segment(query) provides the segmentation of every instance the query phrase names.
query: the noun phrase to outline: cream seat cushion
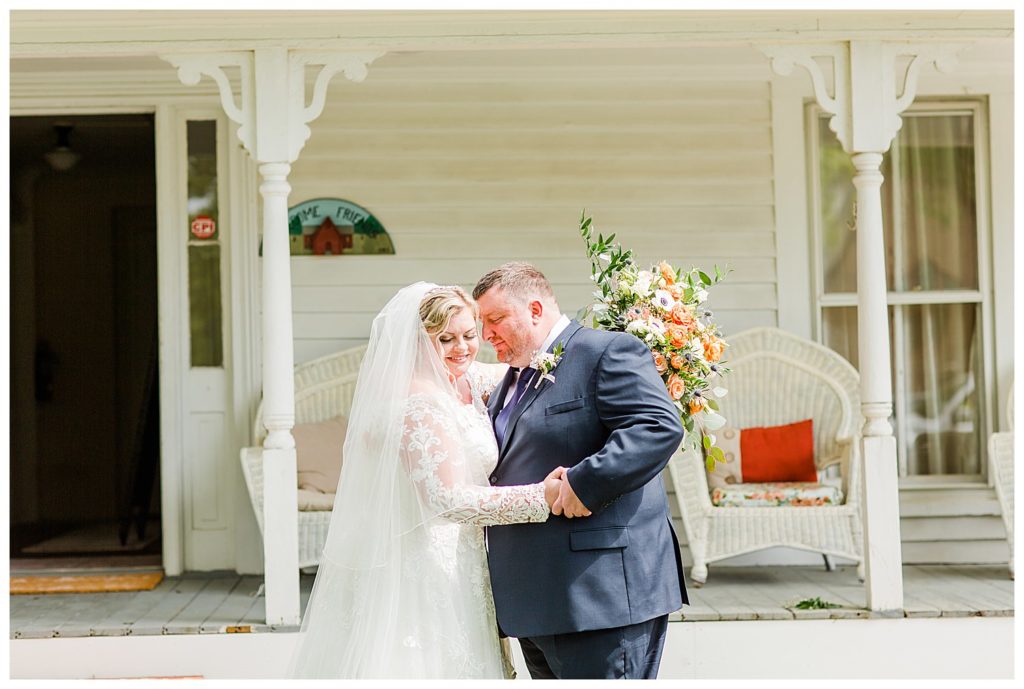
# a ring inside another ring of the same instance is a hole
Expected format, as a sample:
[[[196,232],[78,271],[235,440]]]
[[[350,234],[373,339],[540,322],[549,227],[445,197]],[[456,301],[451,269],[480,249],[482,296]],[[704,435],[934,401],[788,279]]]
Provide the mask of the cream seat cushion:
[[[314,511],[329,511],[333,509],[333,505],[336,495],[335,493],[323,493],[318,491],[303,489],[298,489],[297,493],[298,497],[298,507],[299,511],[307,512]]]
[[[340,415],[320,422],[296,424],[292,430],[296,445],[298,482],[298,489],[323,494],[329,494],[331,505],[338,485],[343,459],[343,446],[347,429],[347,418]],[[329,505],[322,509],[331,509]]]

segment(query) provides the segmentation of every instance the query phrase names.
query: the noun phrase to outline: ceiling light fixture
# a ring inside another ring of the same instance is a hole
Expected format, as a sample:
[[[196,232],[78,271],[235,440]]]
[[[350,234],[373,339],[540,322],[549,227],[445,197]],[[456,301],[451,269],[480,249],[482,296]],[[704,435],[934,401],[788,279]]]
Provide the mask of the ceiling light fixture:
[[[45,159],[54,170],[61,172],[71,169],[79,160],[81,156],[70,148],[70,135],[73,127],[70,123],[58,122],[54,124],[57,140],[57,144],[54,149],[44,154]]]

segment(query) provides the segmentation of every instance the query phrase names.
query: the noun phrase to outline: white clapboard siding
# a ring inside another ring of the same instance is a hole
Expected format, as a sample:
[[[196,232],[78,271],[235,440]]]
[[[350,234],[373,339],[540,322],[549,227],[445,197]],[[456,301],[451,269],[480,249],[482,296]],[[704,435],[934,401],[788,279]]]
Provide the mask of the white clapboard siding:
[[[387,228],[396,246],[396,256],[295,257],[292,266],[296,361],[302,361],[366,341],[373,316],[401,286],[420,280],[471,287],[482,274],[509,259],[526,260],[538,266],[552,283],[562,309],[571,315],[588,303],[593,290],[577,220],[585,207],[599,233],[614,233],[645,265],[663,258],[679,266],[731,269],[728,280],[713,291],[708,305],[726,333],[777,322],[776,243],[773,196],[770,73],[765,58],[749,47],[684,49],[390,53],[375,61],[364,83],[333,80],[323,115],[311,124],[311,136],[290,175],[290,205],[321,197],[340,197],[367,207]]]

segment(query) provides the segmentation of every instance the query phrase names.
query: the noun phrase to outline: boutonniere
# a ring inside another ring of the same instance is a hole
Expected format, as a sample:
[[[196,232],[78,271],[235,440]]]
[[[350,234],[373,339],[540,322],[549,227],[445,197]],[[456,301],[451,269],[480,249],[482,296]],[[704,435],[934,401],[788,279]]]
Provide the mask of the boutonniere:
[[[549,373],[557,366],[561,359],[564,351],[563,345],[560,341],[555,347],[552,352],[539,352],[534,355],[530,363],[530,367],[538,371],[537,381],[533,388],[539,388],[542,382],[547,379],[554,383],[556,378]]]

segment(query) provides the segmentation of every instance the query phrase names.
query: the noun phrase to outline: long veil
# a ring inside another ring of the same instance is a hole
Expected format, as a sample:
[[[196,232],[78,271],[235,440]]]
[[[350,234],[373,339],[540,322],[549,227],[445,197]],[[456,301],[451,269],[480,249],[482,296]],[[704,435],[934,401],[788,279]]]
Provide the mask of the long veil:
[[[373,320],[368,347],[359,372],[343,451],[344,461],[326,542],[288,671],[290,677],[319,678],[410,677],[444,677],[465,671],[459,664],[475,660],[453,658],[451,648],[466,650],[466,656],[486,654],[487,645],[463,636],[489,635],[490,630],[465,622],[485,620],[484,612],[465,588],[482,583],[465,581],[458,565],[459,524],[438,519],[443,510],[423,497],[411,477],[407,461],[403,467],[403,439],[411,394],[428,392],[432,403],[444,409],[457,403],[453,386],[419,319],[419,304],[434,284],[418,282],[400,290]],[[459,476],[458,481],[486,487],[486,476],[473,473]],[[459,453],[459,443],[454,441],[445,453]]]

